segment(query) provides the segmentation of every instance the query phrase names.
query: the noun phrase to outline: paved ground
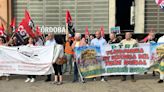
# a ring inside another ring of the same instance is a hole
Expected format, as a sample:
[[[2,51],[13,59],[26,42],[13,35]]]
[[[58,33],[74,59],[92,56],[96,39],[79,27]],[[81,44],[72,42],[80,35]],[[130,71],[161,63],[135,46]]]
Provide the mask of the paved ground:
[[[44,76],[38,77],[37,76],[37,81],[34,83],[24,83],[24,81],[26,78],[26,76],[12,76],[9,81],[4,80],[0,80],[0,92],[164,92],[164,83],[160,84],[157,83],[159,76],[152,77],[154,76],[150,75],[138,75],[136,76],[137,82],[131,82],[128,76],[128,80],[124,82],[122,82],[121,83],[119,75],[118,77],[109,77],[107,82],[102,82],[97,79],[97,81],[94,81],[88,80],[87,83],[72,83],[71,80],[72,80],[70,75],[65,75],[64,78],[64,84],[59,86],[57,85],[50,84],[50,82],[47,83],[43,81],[45,78]]]

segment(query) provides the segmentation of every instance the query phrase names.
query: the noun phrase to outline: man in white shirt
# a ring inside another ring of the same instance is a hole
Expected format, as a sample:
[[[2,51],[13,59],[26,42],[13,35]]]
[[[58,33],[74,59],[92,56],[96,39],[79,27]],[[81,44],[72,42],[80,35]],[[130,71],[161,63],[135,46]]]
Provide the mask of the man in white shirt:
[[[55,44],[57,44],[55,38],[54,39],[54,34],[53,33],[49,33],[48,36],[49,39],[45,42],[45,46],[57,45]],[[51,81],[51,75],[47,75],[47,80],[46,78],[45,82]]]
[[[57,44],[55,38],[54,39],[54,34],[53,33],[49,33],[48,36],[49,38],[50,39],[45,42],[45,46],[57,45],[55,44]]]
[[[95,36],[97,37],[92,40],[90,45],[93,46],[99,46],[102,52],[104,49],[104,48],[107,43],[105,39],[101,36],[101,32],[100,31],[96,31],[95,35],[97,35]],[[104,76],[101,76],[101,81],[105,81]],[[93,79],[96,80],[96,78]]]
[[[158,39],[158,43],[164,43],[164,35],[162,36]]]

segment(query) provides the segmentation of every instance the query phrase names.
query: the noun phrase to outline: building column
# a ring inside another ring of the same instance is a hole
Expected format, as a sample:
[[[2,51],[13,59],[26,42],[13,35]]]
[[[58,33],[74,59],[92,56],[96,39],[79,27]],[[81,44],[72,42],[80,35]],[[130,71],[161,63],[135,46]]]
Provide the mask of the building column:
[[[11,5],[12,1],[13,0],[0,0],[0,23],[2,23],[4,26],[6,30],[8,25],[6,24],[9,24],[11,20],[12,12],[11,14],[12,10],[11,12],[12,5],[11,7],[12,3]],[[0,24],[0,25],[1,25],[2,24]]]
[[[135,0],[135,24],[134,33],[144,33],[145,17],[145,0]]]
[[[110,34],[111,32],[110,28],[111,30],[111,28],[116,26],[115,25],[116,20],[115,22],[116,18],[116,0],[109,0],[109,32]]]

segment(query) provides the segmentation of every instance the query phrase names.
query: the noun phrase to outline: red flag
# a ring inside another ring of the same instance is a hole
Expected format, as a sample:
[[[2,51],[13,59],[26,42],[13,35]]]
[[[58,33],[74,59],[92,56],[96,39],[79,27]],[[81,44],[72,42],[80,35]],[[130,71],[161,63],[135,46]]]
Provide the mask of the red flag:
[[[30,16],[29,12],[26,10],[25,11],[25,19],[28,24],[28,26],[32,29],[34,29],[34,23],[31,17]]]
[[[103,37],[105,36],[104,32],[104,28],[105,27],[101,26],[101,30],[100,30],[102,38]]]
[[[39,36],[42,36],[44,34],[40,31],[39,26],[38,27],[37,25],[35,34]]]
[[[10,27],[12,28],[12,32],[15,32],[16,28],[15,25],[16,27],[16,18],[14,17],[11,22]]]
[[[24,17],[27,19],[31,20],[31,18],[29,13],[25,8],[25,13]]]
[[[90,35],[90,34],[88,30],[88,26],[86,26],[85,34],[85,38]]]
[[[25,19],[23,19],[24,24],[23,22],[24,26],[24,27],[29,35],[29,36],[34,37],[35,37],[35,34],[33,30],[34,28],[34,24],[30,16],[29,12],[25,9]]]
[[[66,23],[70,22],[71,20],[72,22],[72,18],[70,14],[69,10],[66,10]]]
[[[0,31],[0,36],[5,36],[4,30],[5,32],[3,24],[1,24]]]
[[[158,5],[159,5],[163,2],[161,1],[164,1],[164,0],[155,0]]]
[[[26,19],[22,19],[22,21],[19,25],[16,31],[16,32],[21,31],[22,32],[23,30],[23,33],[26,33],[30,36],[34,38],[35,36],[35,35],[32,30],[28,25],[28,21],[27,23]]]

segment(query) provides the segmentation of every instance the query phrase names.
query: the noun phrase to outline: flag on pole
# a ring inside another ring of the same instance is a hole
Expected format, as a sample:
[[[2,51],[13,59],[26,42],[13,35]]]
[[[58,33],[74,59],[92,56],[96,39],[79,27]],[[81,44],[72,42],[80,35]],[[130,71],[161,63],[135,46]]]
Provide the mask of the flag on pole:
[[[74,24],[73,24],[71,15],[69,11],[67,9],[66,14],[66,30],[69,30],[68,31],[68,33],[72,36],[70,37],[74,37],[75,33],[75,29]],[[66,32],[67,32],[67,31],[66,31]]]
[[[30,37],[34,37],[33,38],[35,37],[34,30],[35,29],[34,26],[34,22],[33,22],[31,17],[30,16],[29,12],[25,9],[25,18],[23,19],[24,25],[25,28]]]
[[[28,23],[29,27],[31,27],[31,29],[34,29],[34,23],[31,17],[30,16],[29,12],[25,9],[25,18]]]
[[[66,23],[71,22],[72,22],[72,18],[70,14],[69,10],[66,10]]]
[[[14,17],[11,22],[10,26],[12,30],[12,32],[15,32],[16,28],[16,18]]]
[[[43,34],[40,30],[39,26],[36,26],[36,30],[35,34],[38,36],[42,36]]]
[[[104,27],[102,25],[100,31],[101,32],[101,36],[104,37],[105,37],[104,31]]]
[[[22,20],[19,25],[15,32],[15,35],[19,41],[21,45],[25,44],[25,40],[29,37],[29,33],[28,35],[26,28],[27,24],[25,20],[26,19],[22,19]]]
[[[164,0],[155,0],[156,4],[160,5],[161,2],[164,1]]]
[[[88,38],[86,37],[90,35],[90,34],[88,30],[88,26],[86,26],[85,34],[85,38]]]
[[[160,6],[161,9],[164,9],[164,0],[155,0],[156,4],[159,6]]]
[[[5,38],[5,31],[4,33],[5,30],[3,24],[1,24],[0,31],[0,36],[4,36]]]

